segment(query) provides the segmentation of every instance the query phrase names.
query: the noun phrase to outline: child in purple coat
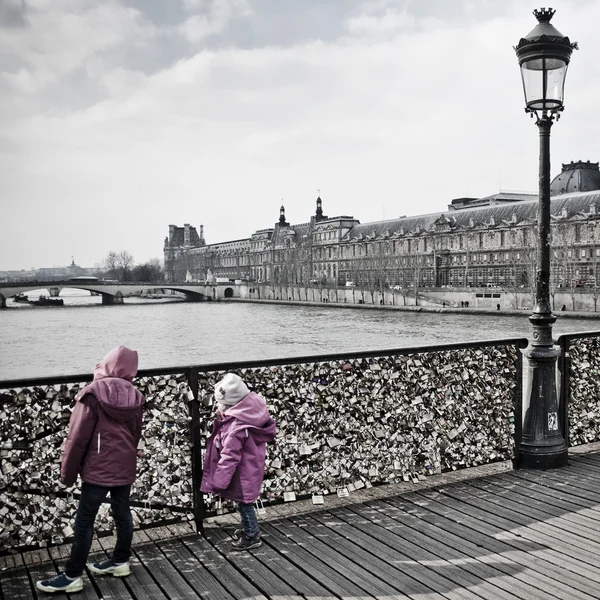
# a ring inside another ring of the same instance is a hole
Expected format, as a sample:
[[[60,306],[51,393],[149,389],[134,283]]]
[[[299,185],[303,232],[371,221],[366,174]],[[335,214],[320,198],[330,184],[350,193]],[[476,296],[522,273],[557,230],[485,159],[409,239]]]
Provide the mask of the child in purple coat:
[[[78,475],[83,479],[74,528],[74,539],[70,555],[63,572],[51,579],[36,582],[37,589],[49,593],[62,592],[73,593],[83,590],[82,577],[92,542],[95,518],[101,505],[109,494],[117,532],[116,546],[110,559],[86,566],[95,574],[122,577],[130,574],[129,560],[133,533],[133,526],[129,499],[131,487],[136,478],[137,447],[142,431],[142,411],[144,396],[131,384],[138,370],[138,352],[118,345],[95,368],[93,382],[80,390],[70,419],[70,427],[62,454],[60,477],[62,483],[67,486],[75,485]]]
[[[217,412],[212,428],[212,432],[207,441],[201,490],[236,502],[241,518],[242,529],[235,530],[232,548],[236,550],[247,550],[258,547],[262,544],[254,504],[259,497],[264,474],[266,451],[266,443],[274,440],[276,432],[276,425],[269,413],[264,398],[250,390],[238,375],[228,373],[215,387],[215,398],[217,405]]]

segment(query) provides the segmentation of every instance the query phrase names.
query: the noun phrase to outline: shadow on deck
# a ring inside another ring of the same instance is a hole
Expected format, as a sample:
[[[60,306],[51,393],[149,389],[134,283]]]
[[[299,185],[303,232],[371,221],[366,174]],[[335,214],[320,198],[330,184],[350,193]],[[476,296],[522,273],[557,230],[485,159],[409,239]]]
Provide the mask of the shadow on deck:
[[[136,532],[131,575],[125,579],[87,575],[83,592],[71,596],[82,600],[186,600],[190,599],[241,600],[342,599],[375,598],[383,600],[406,598],[495,600],[600,599],[600,453],[571,455],[568,467],[554,471],[508,471],[354,504],[276,518],[262,523],[263,547],[240,554],[229,550],[231,525],[209,524],[206,541],[183,525]],[[34,590],[34,582],[62,568],[69,545],[0,559],[1,600],[18,600],[52,597]],[[108,537],[94,542],[95,558],[104,558],[114,542]]]

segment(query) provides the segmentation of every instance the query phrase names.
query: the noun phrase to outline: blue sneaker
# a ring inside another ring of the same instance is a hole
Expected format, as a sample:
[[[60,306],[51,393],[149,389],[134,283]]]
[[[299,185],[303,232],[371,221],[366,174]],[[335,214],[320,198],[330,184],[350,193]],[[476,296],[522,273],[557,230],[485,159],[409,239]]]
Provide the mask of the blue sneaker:
[[[74,578],[74,579],[67,577],[65,573],[61,573],[50,580],[36,581],[36,589],[49,593],[62,592],[72,593],[81,591],[83,588],[83,582],[81,577]]]
[[[120,563],[116,563],[111,559],[100,562],[86,565],[89,570],[96,574],[103,575],[112,575],[116,577],[122,577],[127,576],[131,573],[130,569],[129,562]]]

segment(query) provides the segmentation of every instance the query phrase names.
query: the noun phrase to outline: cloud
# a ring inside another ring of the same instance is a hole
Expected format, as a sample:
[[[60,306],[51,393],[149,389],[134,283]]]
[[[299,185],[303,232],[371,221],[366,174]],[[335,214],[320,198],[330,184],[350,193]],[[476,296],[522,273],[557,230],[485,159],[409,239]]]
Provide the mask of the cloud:
[[[248,0],[183,0],[183,4],[186,11],[194,13],[180,25],[179,30],[186,40],[193,44],[197,43],[217,34],[223,33],[232,20],[248,16],[252,13]]]
[[[0,28],[10,28],[15,27],[22,28],[27,24],[25,0],[0,0]]]
[[[365,222],[393,216],[443,210],[453,197],[492,194],[501,187],[534,192],[537,184],[537,130],[524,114],[518,67],[512,46],[533,27],[532,2],[355,2],[306,1],[299,10],[297,2],[187,2],[174,25],[174,12],[161,24],[159,4],[52,0],[37,0],[28,7],[28,27],[0,36],[0,134],[2,209],[12,217],[0,221],[0,238],[7,249],[21,250],[1,253],[0,268],[66,263],[73,253],[80,264],[94,264],[112,250],[128,249],[139,262],[161,254],[168,223],[203,223],[209,243],[245,237],[276,222],[282,197],[291,223],[306,222],[314,212],[315,191],[320,187],[326,214],[351,214]],[[553,131],[553,165],[579,158],[598,160],[598,127],[593,116],[600,83],[595,63],[600,47],[594,28],[600,14],[598,3],[561,1],[557,4],[556,27],[581,43],[567,77],[566,112]],[[246,31],[270,32],[258,40]],[[274,25],[285,22],[285,37]],[[25,235],[34,243],[21,243]]]

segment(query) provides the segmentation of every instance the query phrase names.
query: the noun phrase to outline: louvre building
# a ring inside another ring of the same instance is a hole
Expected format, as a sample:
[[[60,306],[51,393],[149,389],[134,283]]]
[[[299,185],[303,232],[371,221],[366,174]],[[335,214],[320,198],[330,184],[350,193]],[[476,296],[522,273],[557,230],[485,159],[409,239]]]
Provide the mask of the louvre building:
[[[215,278],[246,279],[260,283],[295,285],[351,285],[371,289],[393,288],[399,290],[427,287],[490,287],[515,288],[528,287],[534,282],[537,254],[537,195],[502,192],[488,197],[454,199],[444,212],[365,223],[351,216],[325,216],[321,197],[317,198],[315,212],[307,223],[293,224],[287,223],[284,206],[280,208],[279,220],[271,227],[255,231],[247,238],[206,245],[202,224],[198,230],[187,223],[182,227],[171,225],[164,246],[165,270],[170,281],[211,281]],[[555,288],[595,286],[600,257],[600,164],[580,161],[562,165],[562,171],[551,183],[552,246],[551,259],[551,285]]]

